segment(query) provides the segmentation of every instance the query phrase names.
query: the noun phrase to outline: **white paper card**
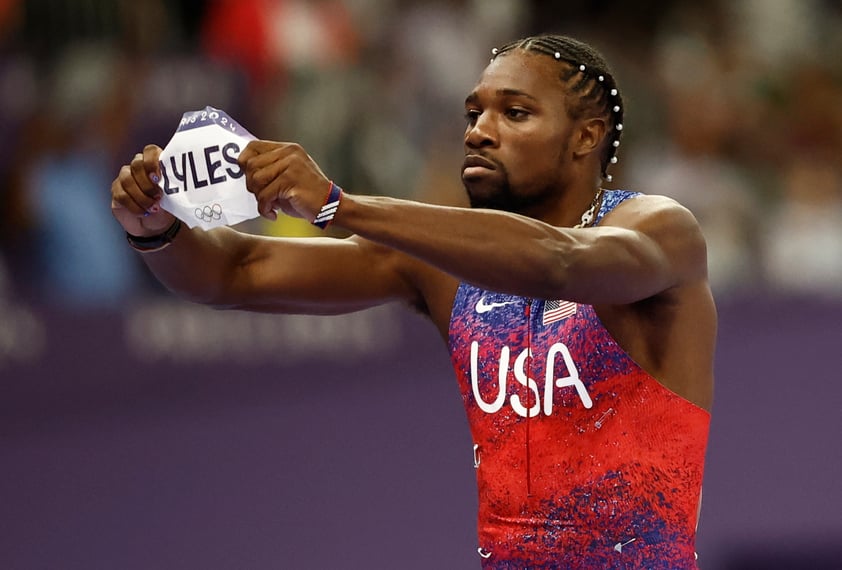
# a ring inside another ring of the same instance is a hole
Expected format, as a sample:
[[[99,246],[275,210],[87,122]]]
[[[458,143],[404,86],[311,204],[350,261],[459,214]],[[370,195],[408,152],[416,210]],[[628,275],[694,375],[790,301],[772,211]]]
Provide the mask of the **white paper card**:
[[[184,113],[176,133],[163,150],[160,156],[162,179],[160,184],[164,192],[160,205],[192,228],[198,226],[205,230],[225,225],[233,225],[259,216],[256,198],[246,190],[245,176],[236,159],[248,143],[256,138],[221,110],[208,106],[203,110]]]

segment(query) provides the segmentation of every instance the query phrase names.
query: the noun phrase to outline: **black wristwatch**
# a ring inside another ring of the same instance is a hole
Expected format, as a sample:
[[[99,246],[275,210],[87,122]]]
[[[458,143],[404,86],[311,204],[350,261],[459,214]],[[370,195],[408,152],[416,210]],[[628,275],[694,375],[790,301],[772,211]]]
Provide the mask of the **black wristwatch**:
[[[182,224],[180,219],[176,218],[170,227],[161,234],[150,236],[135,236],[126,232],[126,238],[131,247],[140,252],[145,253],[150,253],[162,250],[171,244],[173,240],[181,228]]]

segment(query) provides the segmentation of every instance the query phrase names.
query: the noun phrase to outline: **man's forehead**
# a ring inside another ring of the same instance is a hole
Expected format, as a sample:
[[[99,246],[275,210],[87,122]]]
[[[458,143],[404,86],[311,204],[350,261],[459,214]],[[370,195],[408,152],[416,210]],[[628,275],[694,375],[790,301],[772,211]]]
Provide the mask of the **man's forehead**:
[[[565,88],[559,77],[558,63],[542,54],[535,54],[521,50],[516,50],[494,58],[483,71],[478,82],[469,98],[475,97],[480,91],[484,94],[507,95],[521,94],[537,99],[541,94],[551,90],[556,91]]]

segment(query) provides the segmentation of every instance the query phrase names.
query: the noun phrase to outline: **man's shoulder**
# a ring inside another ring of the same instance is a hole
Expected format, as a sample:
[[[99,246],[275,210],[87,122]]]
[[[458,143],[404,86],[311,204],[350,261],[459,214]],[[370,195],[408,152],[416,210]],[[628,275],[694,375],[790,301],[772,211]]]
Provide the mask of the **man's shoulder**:
[[[679,273],[688,277],[684,281],[705,277],[707,273],[707,244],[699,222],[689,209],[671,197],[660,195],[639,193],[634,198],[625,200],[605,215],[600,225],[627,229],[636,232],[640,237],[659,249],[664,258]]]
[[[691,227],[698,228],[698,222],[691,210],[675,199],[668,196],[627,190],[614,190],[606,192],[605,204],[612,207],[605,209],[604,217],[607,225],[614,225],[618,220],[635,219],[658,219],[680,224],[687,228]]]

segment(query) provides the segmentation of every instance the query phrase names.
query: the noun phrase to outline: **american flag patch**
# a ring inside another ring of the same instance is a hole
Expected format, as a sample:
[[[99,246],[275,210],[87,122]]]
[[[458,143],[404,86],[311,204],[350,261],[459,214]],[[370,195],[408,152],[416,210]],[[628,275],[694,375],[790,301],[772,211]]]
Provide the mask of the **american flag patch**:
[[[545,302],[542,319],[542,324],[546,325],[569,317],[575,315],[577,308],[577,304],[569,301],[555,300],[549,300]]]

